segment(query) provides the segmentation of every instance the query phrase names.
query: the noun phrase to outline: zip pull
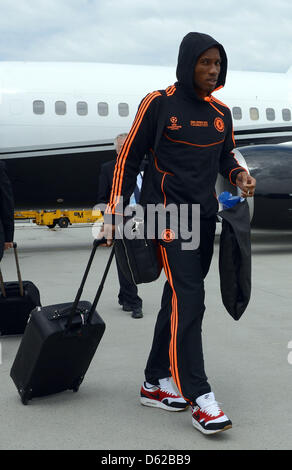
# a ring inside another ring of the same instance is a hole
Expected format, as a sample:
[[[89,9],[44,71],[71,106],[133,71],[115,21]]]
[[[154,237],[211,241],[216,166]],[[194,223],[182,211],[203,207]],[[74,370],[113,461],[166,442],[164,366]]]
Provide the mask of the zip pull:
[[[204,96],[204,101],[205,101],[211,105],[220,115],[224,116],[224,112],[223,114],[213,103],[214,100],[216,102],[213,98],[212,96],[206,96],[205,98]]]

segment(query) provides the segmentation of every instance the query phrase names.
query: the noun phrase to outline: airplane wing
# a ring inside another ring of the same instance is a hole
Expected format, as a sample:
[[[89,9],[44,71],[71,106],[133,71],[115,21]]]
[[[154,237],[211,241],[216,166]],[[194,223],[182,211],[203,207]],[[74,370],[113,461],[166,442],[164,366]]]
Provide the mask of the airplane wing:
[[[284,143],[292,140],[292,128],[291,124],[278,124],[269,123],[269,124],[237,126],[234,129],[234,135],[237,146],[247,145],[266,144],[273,144]]]
[[[4,148],[0,148],[0,159],[4,159],[7,160],[11,158],[18,158],[50,156],[61,155],[84,152],[96,152],[108,150],[114,150],[114,144],[113,140],[98,140],[98,141],[58,143],[53,144],[49,145],[40,145],[17,147]]]
[[[116,155],[113,140],[102,140],[98,141],[66,143],[49,145],[0,149],[0,158],[5,161],[8,175],[12,183],[15,201],[15,209],[85,208],[93,207],[97,202],[98,182],[100,167],[104,162],[114,159]]]

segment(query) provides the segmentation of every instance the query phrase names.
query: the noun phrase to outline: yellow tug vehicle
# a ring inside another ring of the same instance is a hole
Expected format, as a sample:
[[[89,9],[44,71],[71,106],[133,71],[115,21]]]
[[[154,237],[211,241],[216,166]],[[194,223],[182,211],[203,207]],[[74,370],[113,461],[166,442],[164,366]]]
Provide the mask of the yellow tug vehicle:
[[[53,228],[57,225],[62,228],[66,228],[70,225],[77,223],[93,223],[97,221],[101,221],[102,223],[103,218],[102,213],[98,210],[62,210],[58,209],[56,210],[37,210],[15,211],[14,214],[14,219],[18,220],[21,219],[30,219],[38,225],[45,225],[50,228]]]

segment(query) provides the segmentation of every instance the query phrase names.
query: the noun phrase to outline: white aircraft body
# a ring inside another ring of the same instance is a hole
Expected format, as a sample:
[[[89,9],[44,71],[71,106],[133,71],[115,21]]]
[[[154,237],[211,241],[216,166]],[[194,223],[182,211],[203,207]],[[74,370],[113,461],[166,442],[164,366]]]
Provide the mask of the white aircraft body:
[[[115,157],[113,139],[117,134],[129,131],[140,102],[147,93],[159,89],[164,89],[176,82],[175,67],[148,66],[116,64],[57,62],[0,62],[0,158],[5,160],[14,185],[17,207],[34,208],[91,206],[96,201],[98,173],[102,162]],[[232,111],[237,148],[246,145],[259,148],[259,144],[275,144],[292,141],[292,67],[285,73],[273,73],[228,71],[225,88],[214,92],[215,97],[224,102]],[[240,163],[253,170],[258,170],[258,160],[250,156],[248,163],[239,151],[237,155]],[[291,146],[287,157],[287,145],[278,146],[285,154],[286,164],[291,168]],[[285,199],[292,197],[292,184],[290,179],[287,184],[291,184],[291,191],[285,189]],[[290,198],[284,210],[292,213]],[[286,178],[290,174],[286,167],[281,169]],[[83,184],[84,192],[76,191],[76,186]]]
[[[129,130],[141,99],[149,92],[159,89],[164,89],[176,81],[175,67],[144,66],[113,64],[57,62],[1,62],[0,67],[0,151],[22,147],[92,142],[111,140],[120,132],[125,132]],[[292,140],[292,120],[291,116],[292,104],[292,66],[287,73],[273,73],[229,71],[224,89],[217,91],[214,95],[233,110],[234,129],[238,141],[243,139],[236,133],[245,131],[245,138],[255,140],[261,137],[264,129],[266,138],[281,137],[285,140]],[[261,129],[261,133],[251,134],[247,131]]]

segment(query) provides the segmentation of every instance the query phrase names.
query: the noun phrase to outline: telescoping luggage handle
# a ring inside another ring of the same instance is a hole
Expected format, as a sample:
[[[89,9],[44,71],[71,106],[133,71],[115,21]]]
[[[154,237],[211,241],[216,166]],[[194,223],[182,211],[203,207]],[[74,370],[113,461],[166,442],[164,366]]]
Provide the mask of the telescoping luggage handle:
[[[17,248],[17,244],[18,243],[14,242],[13,245],[14,252],[16,265],[18,280],[19,284],[20,294],[22,296],[24,296],[23,282],[22,281],[21,275],[18,258]],[[0,281],[1,291],[3,296],[6,297],[6,292],[5,290],[3,278],[1,270],[0,271]]]
[[[71,311],[65,328],[69,329],[71,325],[78,306],[88,274],[97,248],[100,244],[106,243],[106,238],[100,239],[94,239],[93,246],[91,254],[84,274],[79,288],[75,299],[73,303]],[[90,323],[92,317],[103,289],[104,284],[111,264],[114,253],[114,245],[113,245],[106,267],[100,284],[95,297],[90,311],[88,315],[88,323]]]

